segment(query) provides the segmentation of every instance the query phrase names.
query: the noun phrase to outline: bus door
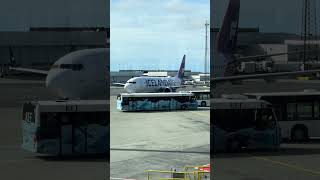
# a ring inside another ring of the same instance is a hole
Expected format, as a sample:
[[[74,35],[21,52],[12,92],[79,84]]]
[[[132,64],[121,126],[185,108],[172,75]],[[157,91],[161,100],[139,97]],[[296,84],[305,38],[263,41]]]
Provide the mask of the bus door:
[[[37,138],[36,138],[38,143],[37,152],[41,153],[58,154],[61,152],[60,146],[61,142],[61,135],[60,122],[58,113],[52,112],[40,112],[40,126],[37,132]]]
[[[276,119],[271,108],[267,109],[259,109],[256,111],[255,126],[255,132],[253,136],[253,143],[255,148],[269,148],[273,146],[278,146],[279,142],[279,132]]]
[[[82,116],[82,113],[62,113],[61,116],[61,154],[76,154],[85,153],[86,151],[86,143],[87,137],[86,139],[87,134],[86,132],[87,126],[82,119],[86,118]]]
[[[71,146],[67,145],[68,151],[72,153],[73,154],[78,154],[85,153],[87,148],[87,126],[88,126],[86,122],[86,113],[84,112],[78,112],[78,108],[77,105],[66,105],[66,110],[67,112],[65,114],[68,120],[67,119],[68,124],[66,127],[68,131],[67,133],[67,137],[70,138],[70,145]]]
[[[67,113],[61,113],[60,116],[60,150],[60,154],[72,154],[73,136],[73,132],[72,121],[70,117]]]
[[[73,141],[72,152],[78,154],[87,152],[87,139],[88,133],[87,135],[88,121],[88,113],[82,112],[76,112],[72,113],[69,114],[72,114],[73,136],[72,134]]]

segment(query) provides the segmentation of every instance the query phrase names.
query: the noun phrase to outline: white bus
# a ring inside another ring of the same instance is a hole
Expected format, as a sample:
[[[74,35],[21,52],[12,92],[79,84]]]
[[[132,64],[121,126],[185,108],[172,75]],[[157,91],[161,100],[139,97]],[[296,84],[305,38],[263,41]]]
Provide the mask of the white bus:
[[[123,93],[117,96],[117,109],[124,111],[147,111],[168,110],[192,110],[197,109],[198,105],[193,93],[185,92],[186,93],[180,92],[174,92],[170,93]]]
[[[188,91],[194,94],[196,99],[198,103],[198,106],[203,107],[211,106],[210,105],[210,90],[199,90],[195,91]]]
[[[211,127],[211,152],[224,151],[238,151],[242,149],[277,149],[280,145],[280,131],[277,123],[277,119],[270,103],[262,100],[250,99],[238,99],[219,98],[211,100],[211,108],[212,118],[210,119]]]
[[[29,151],[37,153],[53,155],[70,155],[93,154],[104,154],[109,152],[109,117],[107,100],[71,100],[69,101],[41,101],[25,103],[23,107],[22,118],[22,133],[23,139],[22,148]]]
[[[320,137],[320,92],[313,90],[304,90],[306,91],[294,92],[282,92],[260,93],[246,93],[247,97],[255,98],[268,101],[273,104],[276,113],[278,118],[281,129],[281,134],[282,138],[287,139],[294,141],[304,141],[310,138],[316,137]]]

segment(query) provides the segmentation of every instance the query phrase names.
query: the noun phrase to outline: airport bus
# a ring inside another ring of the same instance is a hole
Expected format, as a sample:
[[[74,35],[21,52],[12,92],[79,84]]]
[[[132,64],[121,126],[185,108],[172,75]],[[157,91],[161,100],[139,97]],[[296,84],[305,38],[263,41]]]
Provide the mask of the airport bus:
[[[250,98],[254,98],[258,99],[265,100],[273,104],[281,129],[281,134],[282,138],[294,141],[304,141],[310,138],[315,138],[320,137],[320,91],[312,90],[306,90],[298,92],[281,92],[259,93],[249,93],[243,94]]]
[[[193,93],[185,92],[174,92],[170,93],[123,93],[117,96],[117,109],[123,111],[148,111],[169,110],[192,110],[197,109],[198,105]]]
[[[199,90],[195,91],[188,91],[194,94],[196,99],[198,103],[198,106],[203,107],[211,106],[210,105],[210,90]]]
[[[271,104],[266,101],[246,98],[233,99],[225,98],[216,98],[211,100],[211,109],[212,113],[211,124],[211,145],[212,152],[226,151],[231,152],[238,151],[244,149],[270,149],[274,150],[279,148],[280,144],[280,132],[275,114]]]
[[[23,137],[22,148],[28,151],[42,154],[55,155],[72,155],[95,154],[103,154],[109,152],[109,120],[107,100],[69,100],[67,101],[35,101],[26,103],[23,105],[22,120],[22,135]]]

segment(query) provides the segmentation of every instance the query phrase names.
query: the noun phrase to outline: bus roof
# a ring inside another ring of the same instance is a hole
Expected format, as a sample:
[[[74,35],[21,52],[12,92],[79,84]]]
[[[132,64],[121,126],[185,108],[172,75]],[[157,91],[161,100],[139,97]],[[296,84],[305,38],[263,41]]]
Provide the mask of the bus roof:
[[[122,93],[121,96],[124,97],[169,97],[186,96],[193,96],[193,94],[189,92],[171,92],[169,93]]]
[[[33,101],[25,104],[33,104],[39,107],[40,111],[45,112],[80,112],[78,111],[85,112],[104,111],[108,111],[108,107],[109,101],[107,100],[60,100],[56,101],[52,100],[53,101]]]
[[[211,105],[212,109],[251,109],[271,107],[271,104],[268,102],[263,100],[251,99],[238,99],[220,98],[213,98],[215,99],[211,99]]]
[[[254,96],[258,98],[260,97],[271,96],[276,96],[278,97],[285,96],[289,97],[287,96],[318,96],[320,95],[320,91],[314,90],[303,90],[305,91],[289,92],[274,92],[258,93],[243,93],[243,95],[250,96]]]

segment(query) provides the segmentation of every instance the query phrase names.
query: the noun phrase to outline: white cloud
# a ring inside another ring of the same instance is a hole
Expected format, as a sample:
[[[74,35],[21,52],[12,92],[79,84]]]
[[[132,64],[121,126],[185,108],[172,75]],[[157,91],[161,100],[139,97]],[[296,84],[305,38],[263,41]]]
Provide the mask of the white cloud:
[[[205,31],[204,24],[207,19],[209,22],[210,13],[209,0],[202,2],[187,0],[111,0],[111,69],[126,68],[140,69],[146,67],[151,67],[159,69],[177,69],[180,63],[182,56],[186,53],[187,57],[187,61],[186,65],[188,69],[192,68],[195,72],[203,69]]]

